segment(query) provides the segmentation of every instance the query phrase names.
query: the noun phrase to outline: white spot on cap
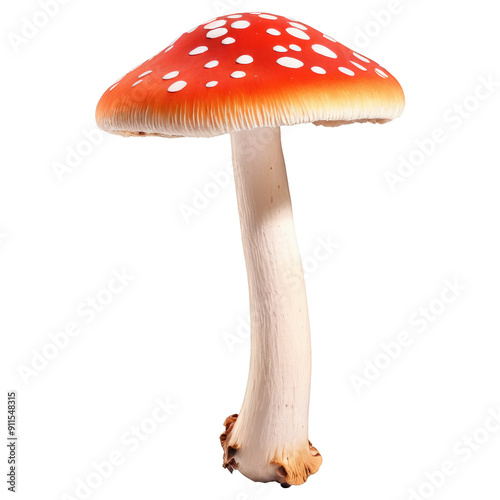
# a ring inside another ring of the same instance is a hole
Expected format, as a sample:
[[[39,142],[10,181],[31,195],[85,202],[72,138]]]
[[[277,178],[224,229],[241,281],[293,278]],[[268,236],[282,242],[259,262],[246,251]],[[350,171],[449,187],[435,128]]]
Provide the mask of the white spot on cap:
[[[242,78],[246,76],[246,73],[242,71],[236,71],[231,74],[232,79],[233,78]]]
[[[205,29],[210,30],[218,28],[223,26],[228,22],[225,20],[217,20],[215,21],[210,23],[204,26]]]
[[[317,74],[326,74],[326,70],[324,68],[317,66],[315,66],[311,68],[312,71]]]
[[[288,23],[294,27],[298,28],[302,30],[307,30],[307,27],[299,23],[295,22],[290,22]]]
[[[186,33],[191,33],[195,31],[198,27],[198,26],[195,27],[187,31]]]
[[[217,66],[218,66],[219,62],[220,61],[214,60],[205,64],[204,68],[213,68]]]
[[[275,29],[268,29],[266,32],[271,35],[276,36],[282,35],[281,34],[281,32]]]
[[[276,46],[274,46],[273,49],[274,51],[283,53],[288,51],[287,50],[285,47],[278,45]]]
[[[236,40],[235,39],[231,37],[228,37],[222,40],[222,44],[227,45],[234,43],[235,43]]]
[[[215,87],[218,83],[218,81],[211,81],[206,84],[206,87],[210,88]]]
[[[173,45],[169,46],[164,52],[165,53],[169,51],[173,48]]]
[[[142,82],[144,80],[140,80],[136,82],[131,86],[134,87]]]
[[[322,45],[318,44],[313,44],[312,48],[315,52],[326,57],[333,58],[337,58],[337,55],[330,49]]]
[[[327,39],[331,41],[336,43],[337,41],[335,39],[328,35],[324,34],[323,36]]]
[[[228,30],[225,28],[219,28],[212,30],[207,33],[206,37],[212,39],[217,38],[224,35],[228,33]]]
[[[246,21],[237,21],[233,23],[230,26],[236,29],[244,29],[249,27],[250,26],[250,22]]]
[[[293,44],[289,45],[289,47],[291,50],[297,51],[301,51],[302,50],[300,46]]]
[[[133,68],[130,72],[132,72],[139,68],[142,64],[142,63]]]
[[[303,66],[304,64],[303,62],[297,59],[289,57],[283,57],[275,61],[280,65],[289,68],[299,68]]]
[[[367,63],[371,62],[370,61],[370,60],[361,55],[360,55],[355,52],[353,52],[353,55],[359,59]]]
[[[265,14],[264,14],[260,14],[259,17],[270,20],[276,20],[279,18],[273,15]]]
[[[179,75],[179,71],[173,71],[163,76],[163,79],[166,80],[172,79],[178,76]]]
[[[152,70],[148,70],[150,71],[147,71],[138,76],[138,78],[143,78],[143,77],[152,73]]]
[[[181,90],[186,87],[187,83],[188,82],[182,81],[178,81],[174,83],[168,88],[168,92],[173,92],[171,93],[177,92]]]
[[[364,71],[367,71],[367,69],[363,66],[356,62],[352,61],[349,62],[358,68]]]
[[[353,71],[347,68],[343,67],[338,67],[339,71],[349,76],[353,76],[356,74]]]
[[[121,82],[118,82],[114,84],[109,90],[111,91]]]
[[[297,38],[305,40],[309,40],[310,38],[308,35],[299,29],[293,27],[291,28],[287,28],[286,31],[291,35]]]
[[[233,19],[236,18],[241,18],[242,16],[241,14],[237,14],[235,15],[230,15],[226,17]]]
[[[237,63],[242,64],[249,64],[253,62],[255,60],[249,55],[243,55],[239,57],[238,58],[236,61]]]
[[[208,49],[208,47],[204,46],[200,46],[196,48],[189,52],[189,55],[198,55],[203,53],[207,51]]]
[[[388,78],[388,76],[385,72],[378,68],[376,68],[375,71],[377,74],[383,78]]]

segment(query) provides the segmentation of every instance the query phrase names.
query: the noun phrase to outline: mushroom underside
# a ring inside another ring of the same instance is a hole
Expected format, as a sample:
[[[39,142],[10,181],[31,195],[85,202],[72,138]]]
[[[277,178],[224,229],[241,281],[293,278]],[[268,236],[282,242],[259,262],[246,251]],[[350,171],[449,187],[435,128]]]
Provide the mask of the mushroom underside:
[[[357,123],[364,123],[383,124],[389,122],[391,119],[376,118],[372,119],[368,118],[367,119],[345,120],[325,120],[310,122],[316,126],[335,127]],[[189,136],[164,134],[163,133],[131,130],[106,130],[110,133],[126,137],[151,137],[174,138],[188,137]],[[223,135],[227,132],[213,135],[214,137],[217,135]],[[284,127],[288,125],[280,125]],[[289,126],[295,125],[293,124]]]

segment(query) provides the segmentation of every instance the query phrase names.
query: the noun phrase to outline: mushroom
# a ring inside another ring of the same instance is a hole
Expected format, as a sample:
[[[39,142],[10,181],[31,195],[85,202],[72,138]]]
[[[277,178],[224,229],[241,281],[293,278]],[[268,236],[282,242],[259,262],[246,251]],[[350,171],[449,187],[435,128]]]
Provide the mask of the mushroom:
[[[158,54],[125,76],[106,91],[99,102],[96,113],[97,124],[105,131],[126,136],[207,137],[230,133],[237,198],[248,278],[251,316],[251,357],[247,387],[240,413],[232,415],[224,421],[226,429],[220,438],[223,449],[223,466],[231,472],[235,469],[254,481],[277,481],[283,486],[300,485],[319,469],[323,458],[308,440],[308,421],[311,369],[310,329],[302,265],[296,238],[280,132],[280,126],[311,122],[316,125],[335,126],[356,122],[384,123],[400,115],[404,106],[404,94],[398,82],[386,69],[309,26],[281,16],[265,13],[243,13],[219,17],[184,34]]]

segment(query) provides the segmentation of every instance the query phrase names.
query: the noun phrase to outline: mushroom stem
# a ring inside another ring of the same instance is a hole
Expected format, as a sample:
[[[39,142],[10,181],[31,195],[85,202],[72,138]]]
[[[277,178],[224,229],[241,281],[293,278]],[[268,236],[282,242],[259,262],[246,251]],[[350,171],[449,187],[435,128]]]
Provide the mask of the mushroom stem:
[[[220,437],[224,451],[224,466],[230,470],[236,469],[250,479],[263,482],[278,481],[284,486],[303,484],[308,476],[318,470],[322,460],[318,452],[308,441],[308,420],[311,368],[311,354],[309,320],[303,270],[296,238],[289,190],[279,128],[260,128],[249,131],[233,132],[231,138],[236,189],[243,245],[248,277],[251,318],[251,346],[250,367],[246,393],[240,413],[225,420],[226,430]]]

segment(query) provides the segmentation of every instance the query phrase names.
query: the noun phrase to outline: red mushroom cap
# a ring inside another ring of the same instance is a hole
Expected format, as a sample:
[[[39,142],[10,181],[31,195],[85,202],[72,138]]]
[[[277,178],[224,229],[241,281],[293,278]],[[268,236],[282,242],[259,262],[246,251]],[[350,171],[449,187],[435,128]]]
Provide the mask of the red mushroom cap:
[[[309,26],[281,16],[263,13],[245,13],[219,17],[184,34],[164,50],[126,75],[107,90],[98,103],[96,117],[99,126],[106,131],[123,135],[198,136],[209,137],[234,131],[311,122],[331,126],[360,121],[385,122],[399,116],[404,106],[404,94],[397,80],[380,65]]]

